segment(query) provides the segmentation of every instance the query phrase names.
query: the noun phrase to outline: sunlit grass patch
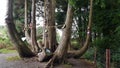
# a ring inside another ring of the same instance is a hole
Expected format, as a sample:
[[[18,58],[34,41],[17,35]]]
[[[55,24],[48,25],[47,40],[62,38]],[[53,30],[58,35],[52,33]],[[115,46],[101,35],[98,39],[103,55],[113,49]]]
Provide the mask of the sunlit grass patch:
[[[22,59],[18,56],[13,56],[11,57],[7,57],[6,60],[11,61],[21,60]]]
[[[3,54],[12,53],[16,53],[16,50],[11,50],[7,49],[3,48],[5,49],[0,49],[0,53],[5,53]]]

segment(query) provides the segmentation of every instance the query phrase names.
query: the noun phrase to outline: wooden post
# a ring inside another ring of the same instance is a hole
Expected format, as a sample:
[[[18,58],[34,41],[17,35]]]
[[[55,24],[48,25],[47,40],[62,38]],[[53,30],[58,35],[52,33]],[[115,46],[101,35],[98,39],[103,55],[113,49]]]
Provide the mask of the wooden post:
[[[106,49],[106,68],[110,68],[110,49]]]
[[[95,68],[97,68],[97,60],[96,62],[97,56],[97,49],[98,48],[94,47],[95,48],[94,57],[94,62]]]

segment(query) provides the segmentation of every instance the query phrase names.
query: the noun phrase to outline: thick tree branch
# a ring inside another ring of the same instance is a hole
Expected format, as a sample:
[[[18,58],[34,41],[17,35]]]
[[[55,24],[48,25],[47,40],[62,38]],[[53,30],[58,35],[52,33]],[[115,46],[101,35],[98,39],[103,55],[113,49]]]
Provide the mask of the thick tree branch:
[[[87,28],[87,35],[86,40],[83,46],[80,50],[74,51],[69,51],[68,53],[68,57],[81,57],[87,50],[89,45],[90,37],[91,30],[92,20],[92,10],[93,0],[90,0],[90,9],[89,16],[89,20]]]
[[[24,23],[25,21],[24,28],[26,40],[30,46],[31,44],[31,38],[29,33],[28,32],[29,29],[28,24],[28,11],[27,13],[28,9],[28,5],[27,4],[28,0],[25,0],[25,19]]]

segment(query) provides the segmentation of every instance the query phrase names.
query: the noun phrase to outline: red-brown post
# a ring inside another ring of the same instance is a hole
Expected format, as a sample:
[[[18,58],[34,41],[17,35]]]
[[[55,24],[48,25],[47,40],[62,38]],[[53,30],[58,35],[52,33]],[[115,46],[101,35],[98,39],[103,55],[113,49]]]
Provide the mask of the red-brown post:
[[[106,49],[106,68],[110,68],[110,49]]]

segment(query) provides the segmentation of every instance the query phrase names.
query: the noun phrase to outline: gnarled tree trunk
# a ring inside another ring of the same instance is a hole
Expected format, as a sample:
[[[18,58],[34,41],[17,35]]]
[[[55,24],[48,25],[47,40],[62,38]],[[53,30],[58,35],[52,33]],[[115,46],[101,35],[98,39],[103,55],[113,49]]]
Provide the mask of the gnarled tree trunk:
[[[67,14],[66,18],[65,25],[66,26],[63,30],[62,38],[60,44],[57,48],[55,52],[53,57],[51,58],[46,66],[46,68],[48,68],[53,65],[54,61],[56,61],[56,60],[60,62],[58,63],[60,63],[65,60],[65,59],[67,52],[70,39],[71,35],[71,28],[73,20],[73,10],[71,6],[69,5],[68,4]]]
[[[52,51],[50,52],[54,52],[56,48],[55,45],[56,47],[56,33],[55,20],[55,0],[50,0],[49,8],[46,10],[49,10],[48,21],[48,37],[49,49]],[[54,35],[53,36],[53,34],[54,34]]]
[[[39,55],[39,59],[38,57],[39,61],[44,61],[42,60],[47,59],[53,55],[51,54],[55,51],[56,47],[56,36],[55,21],[55,0],[45,0],[45,6],[44,4],[45,8],[44,11],[45,9],[45,16],[44,29],[43,36],[44,48],[42,48],[42,51]],[[47,53],[50,52],[49,54]]]
[[[7,9],[8,7],[7,11],[7,15],[6,19],[5,19],[8,31],[9,35],[11,40],[15,46],[21,58],[22,57],[32,57],[36,55],[25,45],[25,44],[21,39],[18,34],[17,29],[16,31],[15,25],[13,19],[13,0],[8,0],[8,5]]]
[[[44,33],[47,35],[44,35],[45,37],[44,36],[45,40],[45,48],[47,48],[51,50],[51,52],[54,52],[55,51],[56,41],[56,35],[55,22],[55,0],[45,0],[45,30],[48,32]],[[54,34],[54,35],[53,36],[53,34]]]

